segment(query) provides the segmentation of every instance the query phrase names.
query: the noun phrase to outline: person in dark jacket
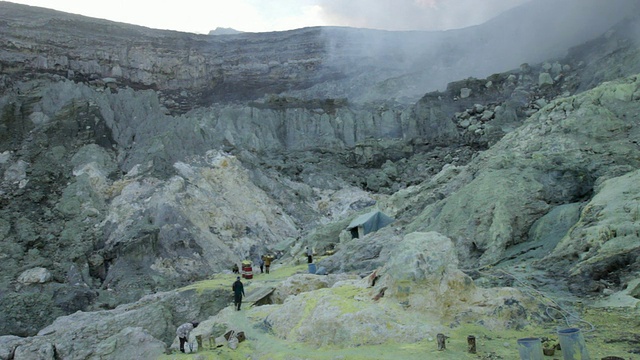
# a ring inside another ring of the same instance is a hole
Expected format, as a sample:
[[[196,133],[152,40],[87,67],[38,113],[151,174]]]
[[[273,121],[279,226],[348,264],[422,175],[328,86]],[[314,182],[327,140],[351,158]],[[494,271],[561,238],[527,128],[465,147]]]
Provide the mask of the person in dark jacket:
[[[240,277],[237,277],[237,279],[233,284],[232,288],[234,293],[234,302],[237,311],[240,311],[241,307],[242,297],[245,295],[244,290],[243,284],[240,279]]]
[[[306,254],[308,259],[308,263],[310,264],[314,261],[312,259],[313,253],[312,248],[311,250],[307,245],[306,250]]]
[[[177,328],[176,333],[179,339],[180,345],[179,344],[181,353],[185,353],[184,345],[188,342],[189,336],[192,330],[198,326],[199,324],[198,322],[192,321],[193,322],[188,322],[181,325]]]

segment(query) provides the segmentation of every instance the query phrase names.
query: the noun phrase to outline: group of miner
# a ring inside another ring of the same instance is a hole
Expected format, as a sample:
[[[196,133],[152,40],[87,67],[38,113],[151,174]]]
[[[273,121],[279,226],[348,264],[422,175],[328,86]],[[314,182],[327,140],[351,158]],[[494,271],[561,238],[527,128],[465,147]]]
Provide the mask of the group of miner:
[[[192,330],[198,327],[199,322],[195,321],[191,321],[183,324],[177,328],[176,333],[179,339],[179,348],[182,353],[185,353],[185,344],[188,343],[189,336]],[[241,280],[241,276],[237,276],[235,281],[232,285],[232,289],[234,297],[234,306],[237,312],[241,310],[242,299],[245,295],[244,289],[244,285]],[[258,264],[260,269],[260,273],[264,273],[269,274],[272,261],[276,258],[272,255],[264,255],[259,258]],[[308,263],[312,263],[313,251],[308,247],[306,247],[305,252]],[[234,264],[231,271],[236,274],[240,274],[240,269],[237,264]],[[251,262],[246,261],[242,264],[247,264],[251,266]],[[242,276],[246,276],[244,272]]]

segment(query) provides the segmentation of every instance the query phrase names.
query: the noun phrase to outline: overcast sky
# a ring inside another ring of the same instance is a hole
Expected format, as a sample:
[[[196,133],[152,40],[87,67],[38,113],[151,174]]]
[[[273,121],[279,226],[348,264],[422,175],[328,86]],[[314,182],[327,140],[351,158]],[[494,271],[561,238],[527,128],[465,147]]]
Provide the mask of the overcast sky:
[[[392,30],[442,30],[465,27],[482,23],[501,12],[531,0],[178,0],[111,0],[107,1],[85,0],[12,0],[12,2],[55,9],[61,11],[161,29],[166,29],[205,34],[218,27],[233,28],[237,30],[252,32],[278,31],[311,26],[346,26]]]

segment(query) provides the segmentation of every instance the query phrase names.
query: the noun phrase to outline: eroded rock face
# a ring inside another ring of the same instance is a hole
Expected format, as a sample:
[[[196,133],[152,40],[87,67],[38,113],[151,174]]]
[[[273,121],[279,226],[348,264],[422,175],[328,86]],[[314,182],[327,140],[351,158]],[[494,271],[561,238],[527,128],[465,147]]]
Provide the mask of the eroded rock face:
[[[374,101],[392,98],[415,100],[426,92],[435,90],[462,76],[482,76],[516,67],[524,61],[537,62],[560,55],[567,48],[599,35],[628,14],[637,13],[637,3],[617,0],[614,7],[594,2],[585,8],[581,17],[566,17],[574,9],[569,5],[544,5],[534,10],[523,7],[516,12],[498,17],[480,31],[476,29],[464,29],[446,32],[395,32],[342,28],[307,28],[283,32],[240,34],[217,36],[200,35],[157,30],[94,19],[8,3],[2,4],[2,25],[3,39],[0,56],[11,71],[17,73],[33,71],[48,72],[80,82],[90,82],[107,91],[118,91],[127,85],[136,88],[161,90],[164,104],[175,113],[185,113],[195,106],[217,102],[253,100],[267,95],[285,93],[291,96],[309,99],[326,99],[347,98],[362,101]],[[511,27],[512,18],[519,18],[527,32],[521,36],[506,36],[504,28]],[[554,20],[572,30],[555,32],[550,42],[546,22]],[[530,14],[544,14],[545,22]],[[492,51],[476,51],[484,46]]]
[[[340,29],[307,29],[282,33],[212,38],[146,29],[35,10],[3,2],[0,51],[0,175],[0,311],[0,333],[33,334],[62,314],[113,307],[153,292],[204,277],[246,257],[252,257],[278,242],[305,236],[304,241],[320,248],[336,245],[351,215],[375,204],[401,220],[392,227],[358,240],[342,242],[336,254],[322,263],[330,271],[370,272],[386,264],[408,232],[435,230],[454,241],[462,268],[501,261],[511,247],[525,243],[532,224],[559,206],[589,201],[599,183],[637,169],[637,145],[619,139],[637,138],[637,78],[632,78],[579,95],[570,96],[637,68],[637,44],[632,41],[634,25],[618,28],[589,46],[576,49],[566,60],[523,65],[519,69],[481,79],[469,78],[449,84],[446,90],[427,94],[412,105],[417,89],[405,86],[430,76],[428,71],[407,81],[398,68],[376,73],[369,70],[376,56],[361,62],[357,51],[370,47],[359,31],[352,37]],[[597,268],[584,261],[574,268],[577,275],[599,274],[620,256],[598,250]],[[584,260],[595,251],[563,242],[561,257]],[[343,49],[354,50],[354,57],[324,52],[332,33]],[[287,48],[277,54],[261,52],[267,40]],[[47,269],[50,276],[19,276],[31,268]],[[411,89],[404,99],[387,100],[398,87]],[[247,58],[236,52],[237,48],[258,54]],[[387,41],[402,38],[405,34],[388,34]],[[49,345],[41,344],[42,356],[50,353]],[[301,249],[288,249],[293,257]]]
[[[463,253],[462,257],[467,264],[490,264],[498,261],[506,248],[526,240],[532,221],[540,217],[559,203],[571,203],[587,196],[597,181],[620,175],[638,168],[639,149],[636,144],[628,140],[636,137],[639,130],[635,120],[640,109],[637,99],[639,82],[636,76],[605,85],[580,95],[554,101],[533,116],[519,129],[507,135],[498,143],[482,154],[469,165],[474,179],[447,198],[428,206],[410,228],[436,230],[453,238]]]
[[[166,282],[185,281],[229,269],[250,254],[254,246],[271,246],[282,239],[297,236],[294,221],[281,211],[276,203],[262,190],[256,187],[248,178],[248,174],[235,157],[211,151],[203,160],[207,165],[201,167],[182,163],[175,164],[178,175],[164,181],[149,182],[145,179],[136,179],[125,180],[121,193],[114,197],[104,225],[108,234],[102,254],[112,263],[103,286],[116,288],[139,282],[141,277],[147,278],[148,284],[153,286],[155,276]],[[142,265],[147,269],[138,271],[139,277],[131,279],[131,270]],[[140,224],[135,218],[146,217],[149,222]]]
[[[640,191],[638,184],[640,172],[636,170],[627,174],[605,180],[597,187],[595,195],[581,210],[579,219],[572,228],[562,239],[552,254],[548,257],[548,261],[567,260],[572,262],[570,275],[579,279],[588,279],[599,280],[609,283],[606,287],[621,288],[636,278],[636,273],[640,266],[637,261],[640,245],[638,220],[640,216],[637,198]]]

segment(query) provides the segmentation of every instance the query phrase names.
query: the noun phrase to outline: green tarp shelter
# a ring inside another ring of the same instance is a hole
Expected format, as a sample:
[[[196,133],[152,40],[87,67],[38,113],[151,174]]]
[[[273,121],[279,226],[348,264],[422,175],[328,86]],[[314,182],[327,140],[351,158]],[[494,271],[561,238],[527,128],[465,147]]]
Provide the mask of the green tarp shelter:
[[[369,233],[374,232],[388,225],[395,220],[378,210],[374,210],[374,211],[361,215],[356,218],[348,225],[347,230],[351,232],[352,238],[359,238]]]

